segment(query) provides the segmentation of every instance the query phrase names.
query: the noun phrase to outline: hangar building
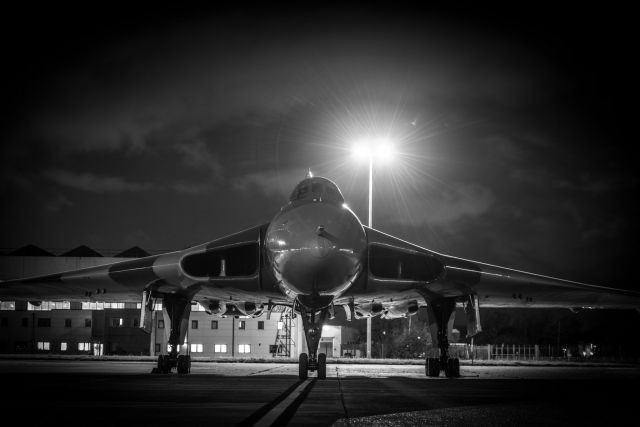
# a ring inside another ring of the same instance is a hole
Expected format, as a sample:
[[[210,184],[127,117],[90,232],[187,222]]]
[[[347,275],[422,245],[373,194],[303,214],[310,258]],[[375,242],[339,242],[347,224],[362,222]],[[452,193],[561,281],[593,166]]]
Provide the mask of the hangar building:
[[[140,303],[92,301],[88,302],[46,301],[36,302],[0,301],[0,354],[81,354],[104,355],[124,354],[137,355],[157,355],[166,352],[169,332],[162,314],[162,302],[156,303],[150,335],[139,328]],[[230,358],[296,357],[306,349],[302,328],[298,326],[298,319],[285,307],[276,307],[268,320],[266,315],[256,318],[237,316],[221,317],[207,314],[198,303],[192,302],[187,340],[181,351],[196,357]],[[0,281],[96,266],[151,255],[137,246],[108,257],[84,245],[56,256],[52,252],[30,245],[0,255]],[[324,329],[319,349],[330,357],[339,357],[341,353],[341,327],[329,326]]]

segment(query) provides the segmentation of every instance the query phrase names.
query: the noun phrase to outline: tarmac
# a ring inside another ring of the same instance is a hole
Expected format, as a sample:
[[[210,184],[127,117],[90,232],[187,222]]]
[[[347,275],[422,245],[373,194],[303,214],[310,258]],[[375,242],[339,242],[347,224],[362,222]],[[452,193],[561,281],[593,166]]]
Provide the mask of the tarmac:
[[[572,425],[637,425],[637,384],[640,377],[640,367],[632,365],[550,366],[518,366],[462,365],[460,379],[425,377],[423,364],[327,364],[327,380],[317,380],[313,374],[305,382],[297,378],[297,365],[292,363],[225,363],[193,362],[191,374],[151,374],[153,361],[115,360],[3,358],[0,362],[0,378],[4,395],[0,405],[3,414],[12,413],[21,425],[34,425],[55,420],[67,425],[165,425],[264,426],[271,425],[314,426],[361,426]]]

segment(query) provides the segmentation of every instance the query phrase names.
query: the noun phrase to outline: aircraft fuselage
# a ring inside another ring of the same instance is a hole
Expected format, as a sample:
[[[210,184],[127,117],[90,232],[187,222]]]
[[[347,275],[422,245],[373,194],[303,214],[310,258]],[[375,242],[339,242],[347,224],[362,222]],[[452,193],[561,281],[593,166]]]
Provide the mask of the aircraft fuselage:
[[[363,262],[366,251],[366,235],[362,225],[354,213],[339,198],[323,196],[323,192],[319,191],[291,201],[272,219],[266,233],[266,251],[274,275],[282,292],[290,298],[295,299],[309,308],[322,308],[346,291],[358,277],[363,268]],[[316,182],[322,179],[322,184],[328,186],[335,184],[321,178],[310,178]]]

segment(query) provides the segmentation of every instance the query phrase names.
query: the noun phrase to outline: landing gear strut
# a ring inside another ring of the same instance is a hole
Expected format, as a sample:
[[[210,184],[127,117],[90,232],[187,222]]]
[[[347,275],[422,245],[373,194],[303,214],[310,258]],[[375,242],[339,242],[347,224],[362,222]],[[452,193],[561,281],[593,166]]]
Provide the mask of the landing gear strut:
[[[177,373],[182,374],[190,373],[191,365],[191,359],[190,355],[179,355],[179,345],[184,342],[186,335],[191,306],[190,300],[177,295],[165,295],[163,299],[163,315],[165,319],[165,323],[169,325],[170,329],[169,337],[168,341],[170,348],[169,354],[162,354],[158,356],[157,367],[153,369],[152,373],[162,373],[166,374],[171,372],[173,368],[176,368]]]
[[[460,367],[458,358],[450,358],[448,352],[449,347],[448,332],[452,328],[456,302],[453,298],[443,298],[431,302],[427,307],[429,318],[429,325],[434,345],[437,341],[439,352],[439,357],[428,357],[425,361],[425,372],[428,377],[438,377],[441,370],[444,371],[446,377],[460,377]]]
[[[317,379],[326,379],[326,354],[322,353],[318,354],[317,352],[324,323],[329,307],[325,307],[318,312],[314,310],[308,310],[299,303],[299,307],[304,329],[307,346],[310,354],[302,353],[299,358],[299,378],[302,380],[307,379],[309,371],[317,371]]]

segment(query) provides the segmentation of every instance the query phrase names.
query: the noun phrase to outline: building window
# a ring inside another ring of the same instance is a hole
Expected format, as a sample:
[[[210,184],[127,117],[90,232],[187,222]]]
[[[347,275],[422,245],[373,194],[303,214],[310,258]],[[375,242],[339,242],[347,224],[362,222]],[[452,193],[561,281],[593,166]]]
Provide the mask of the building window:
[[[63,326],[67,327],[71,327],[72,325],[72,319],[68,318],[63,319],[65,320],[65,325]]]
[[[106,309],[123,309],[125,308],[125,304],[123,302],[121,303],[114,302],[108,303],[110,302],[105,302],[103,306],[105,310]]]
[[[24,317],[21,320],[21,326],[24,327],[28,327],[29,321],[28,323],[28,318]]]
[[[38,318],[37,321],[37,326],[40,327],[51,327],[51,318]]]
[[[157,324],[158,329],[164,329],[165,325],[164,324],[164,320],[160,319],[158,319]]]
[[[198,329],[198,320],[192,320],[191,323],[191,328],[194,329]]]
[[[88,342],[79,342],[78,345],[78,350],[81,351],[90,351],[91,349],[91,344]]]
[[[163,306],[161,302],[158,302],[154,304],[154,311],[161,311],[163,310]]]
[[[82,302],[82,310],[103,310],[104,308],[105,303],[103,302]]]
[[[160,343],[156,343],[155,346],[155,353],[160,353],[161,351],[161,345]]]
[[[216,320],[212,320],[211,323],[211,329],[218,329],[218,321]]]
[[[91,327],[92,321],[92,320],[87,318],[86,320],[85,318],[85,327]]]
[[[260,330],[264,330],[264,321],[258,321],[258,329]]]
[[[204,312],[205,310],[205,309],[200,303],[193,301],[191,304],[191,311],[194,312],[200,312],[200,311]]]
[[[2,317],[4,318],[1,318],[0,322],[0,326],[3,327],[7,327],[8,325],[8,318],[6,317]]]
[[[226,353],[227,351],[227,345],[225,344],[215,344],[214,347],[214,352],[217,353]]]
[[[246,321],[242,320],[241,319],[238,323],[238,329],[240,329],[244,330],[246,326]]]
[[[39,341],[38,343],[37,341],[37,349],[41,351],[49,351],[50,349],[50,342],[43,342]]]
[[[139,326],[139,319],[138,317],[134,317],[132,320],[132,325],[134,328]]]
[[[60,345],[60,350],[63,351],[67,351],[67,343],[65,342],[61,342]]]
[[[15,311],[15,301],[4,301],[0,302],[0,310],[3,311],[7,310],[14,311]]]
[[[191,344],[190,348],[192,353],[199,353],[203,352],[203,344]]]
[[[250,353],[250,349],[251,345],[249,344],[240,344],[239,343],[238,348],[239,353]]]
[[[124,324],[124,319],[122,318],[111,318],[111,327],[122,327]]]

